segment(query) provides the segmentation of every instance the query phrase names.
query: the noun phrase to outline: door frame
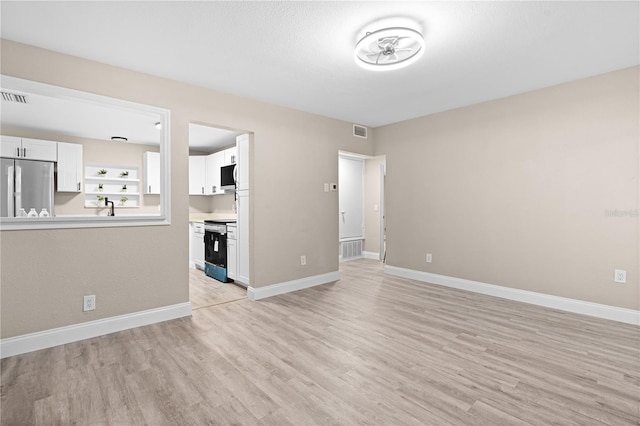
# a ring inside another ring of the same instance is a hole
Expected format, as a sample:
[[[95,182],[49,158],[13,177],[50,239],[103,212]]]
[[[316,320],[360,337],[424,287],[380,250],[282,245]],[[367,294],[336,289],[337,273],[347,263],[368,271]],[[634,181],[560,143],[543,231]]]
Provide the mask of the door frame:
[[[362,162],[361,189],[362,187],[362,203],[361,210],[362,214],[361,221],[361,237],[352,237],[342,238],[339,232],[339,242],[358,240],[360,239],[364,240],[366,231],[365,222],[365,170],[366,166],[365,161],[369,158],[373,157],[339,151],[338,160],[340,163],[340,159],[356,160]],[[340,204],[338,198],[338,216],[340,221]],[[338,177],[338,182],[340,182],[340,174]],[[341,169],[339,165],[338,170]],[[339,230],[340,228],[340,222],[339,224]]]

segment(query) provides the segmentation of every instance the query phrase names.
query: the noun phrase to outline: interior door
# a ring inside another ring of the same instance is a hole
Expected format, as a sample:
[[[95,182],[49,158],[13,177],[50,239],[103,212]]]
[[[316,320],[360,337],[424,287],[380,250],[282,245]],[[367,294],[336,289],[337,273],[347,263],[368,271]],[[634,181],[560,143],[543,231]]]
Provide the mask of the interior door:
[[[345,157],[341,156],[339,159],[339,233],[340,239],[360,238],[364,238],[364,163],[363,159]]]

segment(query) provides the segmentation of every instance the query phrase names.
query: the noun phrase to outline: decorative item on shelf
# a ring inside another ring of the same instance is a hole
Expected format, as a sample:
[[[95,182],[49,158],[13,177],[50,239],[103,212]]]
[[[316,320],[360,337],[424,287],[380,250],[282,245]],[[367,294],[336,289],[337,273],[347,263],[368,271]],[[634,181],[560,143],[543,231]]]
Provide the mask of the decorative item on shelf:
[[[101,183],[99,184],[98,185],[98,190],[99,192],[103,192],[103,184]]]
[[[104,206],[104,197],[102,196],[97,196],[97,206],[99,207]]]
[[[98,170],[97,174],[101,177],[103,177],[107,174],[107,170],[105,169],[102,169]]]
[[[126,196],[122,196],[120,200],[121,201],[121,205],[124,206],[126,203],[128,199]]]
[[[129,172],[127,171],[123,171],[120,173],[120,177],[123,178],[128,178],[129,174]]]
[[[125,183],[122,187],[121,191],[124,192],[128,191],[127,190],[127,186]]]

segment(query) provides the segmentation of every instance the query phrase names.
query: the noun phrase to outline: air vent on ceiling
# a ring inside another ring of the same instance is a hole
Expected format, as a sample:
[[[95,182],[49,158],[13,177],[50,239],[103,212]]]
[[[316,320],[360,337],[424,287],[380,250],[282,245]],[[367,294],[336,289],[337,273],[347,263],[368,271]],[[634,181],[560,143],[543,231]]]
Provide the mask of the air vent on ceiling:
[[[367,127],[362,126],[354,124],[353,127],[353,135],[357,137],[363,138],[367,139]]]
[[[8,92],[2,91],[2,97],[3,101],[13,102],[26,104],[28,103],[26,95],[22,95]]]

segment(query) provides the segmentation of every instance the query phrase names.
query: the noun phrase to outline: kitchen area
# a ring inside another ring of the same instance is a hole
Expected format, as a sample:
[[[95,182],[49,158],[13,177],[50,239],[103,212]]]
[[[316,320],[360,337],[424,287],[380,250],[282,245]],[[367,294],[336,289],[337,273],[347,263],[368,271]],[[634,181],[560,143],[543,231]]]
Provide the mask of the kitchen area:
[[[250,283],[249,279],[248,244],[248,161],[249,135],[233,131],[195,124],[189,124],[189,253],[190,299],[194,309],[246,298],[246,289]]]
[[[4,77],[3,88],[0,147],[0,229],[31,229],[63,227],[97,227],[166,224],[164,212],[168,206],[169,162],[166,156],[169,117],[168,112],[154,107],[112,100],[94,99],[91,94],[69,95],[65,89]],[[203,125],[189,124],[189,206],[188,243],[191,298],[195,308],[247,297],[249,282],[249,133]]]

